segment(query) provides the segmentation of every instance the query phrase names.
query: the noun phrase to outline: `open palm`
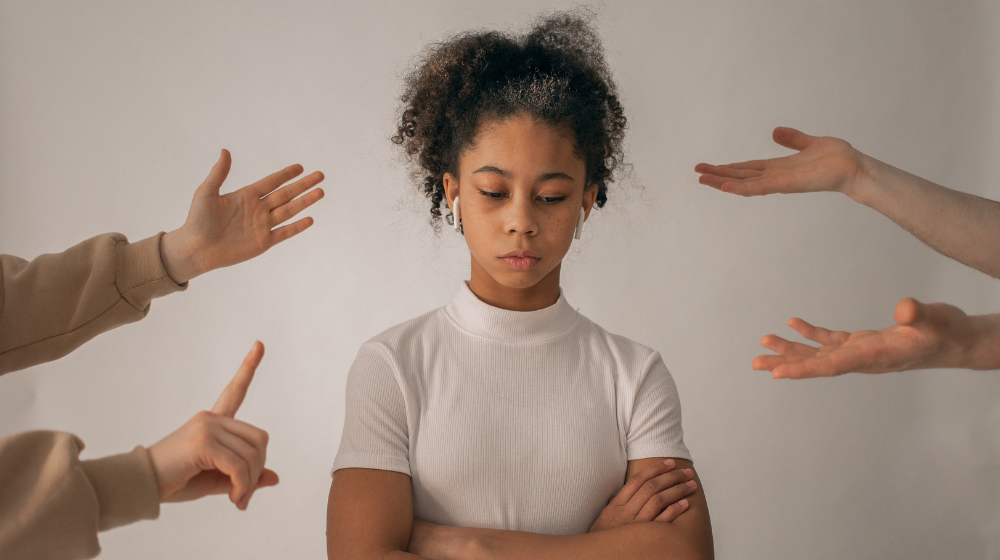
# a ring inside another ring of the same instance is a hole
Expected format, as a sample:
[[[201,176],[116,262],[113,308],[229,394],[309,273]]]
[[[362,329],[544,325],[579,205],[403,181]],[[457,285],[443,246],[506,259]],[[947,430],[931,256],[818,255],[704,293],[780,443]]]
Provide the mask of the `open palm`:
[[[774,130],[772,135],[775,142],[783,146],[800,151],[799,153],[784,157],[762,160],[753,160],[723,165],[697,164],[695,171],[702,174],[698,182],[723,191],[743,196],[754,196],[779,193],[795,193],[825,191],[848,191],[862,172],[862,157],[849,143],[836,138],[811,136],[791,128],[779,127]]]
[[[795,379],[833,376],[851,372],[864,373],[880,373],[939,367],[945,367],[948,362],[951,343],[966,322],[967,315],[956,307],[942,303],[924,304],[908,297],[897,304],[895,314],[897,324],[878,330],[865,330],[853,332],[833,331],[812,325],[802,319],[792,318],[787,324],[809,340],[819,343],[819,347],[789,341],[776,335],[765,335],[760,345],[779,354],[757,356],[752,363],[753,370],[771,370],[773,378],[788,378]]]
[[[220,189],[231,167],[231,155],[224,149],[220,158],[208,176],[196,190],[185,225],[164,240],[168,252],[191,256],[168,263],[170,255],[164,255],[168,271],[176,281],[182,282],[208,271],[236,264],[258,256],[277,244],[303,231],[314,223],[311,217],[307,217],[281,227],[277,227],[321,199],[324,194],[321,188],[305,193],[324,179],[322,172],[315,172],[289,185],[283,185],[303,172],[302,165],[292,165],[252,184],[221,196]]]

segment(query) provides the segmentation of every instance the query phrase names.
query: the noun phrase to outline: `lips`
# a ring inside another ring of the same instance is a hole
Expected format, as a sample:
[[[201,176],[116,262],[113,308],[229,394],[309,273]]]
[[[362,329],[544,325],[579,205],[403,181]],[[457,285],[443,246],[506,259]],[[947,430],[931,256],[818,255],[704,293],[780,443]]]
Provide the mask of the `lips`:
[[[514,270],[521,271],[527,270],[531,268],[541,260],[540,256],[528,250],[516,250],[508,253],[500,257],[508,267]]]

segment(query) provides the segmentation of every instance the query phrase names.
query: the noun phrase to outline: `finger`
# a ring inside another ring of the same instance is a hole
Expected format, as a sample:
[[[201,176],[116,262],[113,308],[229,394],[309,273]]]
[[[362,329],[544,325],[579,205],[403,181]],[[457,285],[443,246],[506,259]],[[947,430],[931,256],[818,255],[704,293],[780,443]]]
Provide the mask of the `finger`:
[[[233,419],[244,399],[255,372],[264,355],[264,346],[260,341],[256,341],[241,365],[236,374],[224,390],[210,411]]]
[[[220,417],[221,425],[224,430],[245,441],[254,447],[260,458],[260,466],[262,471],[266,461],[267,451],[267,447],[269,440],[269,436],[267,432],[248,423],[228,417]]]
[[[698,180],[700,184],[703,184],[709,186],[718,190],[721,190],[723,185],[724,185],[731,181],[727,178],[717,176],[709,174],[705,174],[700,176]]]
[[[231,492],[230,497],[240,510],[245,509],[248,502],[253,493],[263,469],[263,458],[257,449],[247,441],[224,429],[215,434],[218,442],[237,455],[245,464],[247,472],[247,486],[239,493]]]
[[[821,358],[817,358],[787,363],[777,367],[772,372],[773,379],[799,379],[823,377],[830,377],[850,372],[852,368],[844,368],[835,356],[828,356]]]
[[[769,334],[762,337],[760,342],[761,346],[786,357],[813,356],[819,349],[805,344],[789,341],[778,336]]]
[[[712,164],[704,163],[700,163],[695,166],[694,171],[698,173],[721,175],[723,174],[716,171],[723,169],[738,170],[753,170],[759,172],[763,172],[766,168],[767,160],[752,160],[748,161],[732,163],[717,166]]]
[[[261,198],[282,186],[285,183],[289,181],[303,172],[303,167],[297,163],[270,175],[244,188],[257,197]]]
[[[816,138],[816,137],[808,135],[796,129],[785,127],[778,127],[773,130],[772,135],[773,140],[780,145],[788,148],[800,151],[809,147]]]
[[[821,327],[817,327],[799,318],[792,318],[788,320],[787,325],[798,332],[803,337],[818,343],[825,345],[841,345],[849,338],[850,333],[843,331],[833,331]]]
[[[743,162],[739,163],[717,166],[709,164],[698,164],[695,169],[699,173],[724,177],[743,179],[757,177],[761,177],[764,166],[761,161],[759,165],[753,166],[749,166],[752,164],[757,164],[757,162]]]
[[[610,502],[616,505],[624,505],[630,501],[638,490],[649,480],[665,473],[672,471],[676,466],[676,462],[672,459],[667,459],[648,466],[632,475],[619,492]]]
[[[271,241],[272,246],[282,242],[298,234],[312,226],[314,222],[313,217],[306,217],[287,225],[272,230]]]
[[[276,472],[269,469],[264,469],[263,473],[258,481],[257,488],[271,487],[277,485],[280,481],[280,479]]]
[[[692,479],[694,475],[692,469],[682,469],[663,474],[646,481],[635,493],[626,506],[626,510],[634,517],[657,495],[668,488],[685,482]],[[665,502],[657,513],[670,504]]]
[[[727,181],[718,188],[724,192],[746,197],[759,196],[787,192],[785,186],[787,182],[784,177],[779,175],[777,176],[741,181]]]
[[[692,480],[688,480],[672,486],[651,497],[639,513],[635,516],[635,521],[651,521],[657,518],[661,514],[670,506],[693,493],[697,487],[696,481]]]
[[[278,225],[290,219],[305,209],[322,199],[326,195],[322,189],[316,189],[279,207],[275,208],[271,213],[273,225]]]
[[[272,192],[262,199],[268,206],[272,210],[283,205],[299,196],[324,180],[325,176],[321,172],[317,171],[295,182],[280,188]]]
[[[760,371],[773,371],[778,366],[789,362],[788,358],[783,356],[769,355],[759,355],[753,359],[751,366],[753,370]]]
[[[908,297],[901,300],[897,305],[894,312],[894,318],[898,325],[911,325],[926,316],[926,310],[924,304],[911,297]]]
[[[206,194],[218,195],[220,189],[222,185],[227,177],[230,170],[232,161],[230,152],[226,149],[222,149],[220,157],[212,169],[207,177],[199,187],[199,190]]]
[[[207,458],[212,467],[229,477],[232,486],[229,492],[229,498],[234,504],[238,504],[238,499],[251,489],[250,478],[250,467],[238,454],[217,440],[212,440],[206,450]]]
[[[671,522],[683,513],[689,509],[689,502],[685,498],[667,507],[660,515],[655,518],[655,521]]]

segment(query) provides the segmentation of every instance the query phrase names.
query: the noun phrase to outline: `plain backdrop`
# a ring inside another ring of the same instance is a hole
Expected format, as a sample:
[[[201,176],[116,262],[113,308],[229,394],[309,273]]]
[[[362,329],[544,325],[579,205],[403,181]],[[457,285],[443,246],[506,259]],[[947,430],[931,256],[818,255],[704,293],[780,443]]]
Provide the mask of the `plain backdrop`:
[[[836,194],[739,198],[701,186],[691,168],[701,161],[717,163],[790,154],[769,140],[777,124],[846,139],[868,154],[946,186],[1000,199],[1000,5],[994,0],[835,1],[621,1],[598,7],[597,23],[628,114],[633,177],[613,187],[608,206],[594,215],[564,265],[563,287],[569,302],[603,327],[662,351],[682,397],[685,434],[708,495],[718,558],[877,558],[881,559],[996,558],[1000,553],[1000,382],[997,373],[942,370],[781,383],[749,367],[763,334],[795,335],[783,324],[792,315],[845,331],[888,326],[895,303],[904,296],[954,303],[971,313],[1000,312],[998,282],[937,254],[877,213]],[[329,470],[341,437],[345,376],[361,342],[393,325],[447,303],[468,272],[468,250],[452,230],[436,236],[390,136],[394,131],[401,77],[425,44],[471,28],[523,29],[543,9],[572,8],[573,2],[325,2],[0,1],[0,252],[31,258],[113,230],[137,240],[182,225],[193,193],[225,147],[235,160],[224,191],[240,187],[294,162],[325,173],[327,197],[310,211],[315,227],[253,261],[197,278],[186,292],[155,301],[147,319],[102,335],[64,359],[0,377],[0,435],[36,428],[72,431],[86,441],[85,459],[152,444],[214,401],[256,338],[266,343],[267,355],[238,417],[270,431],[268,465],[283,477],[280,486],[256,493],[248,511],[239,512],[222,496],[162,508],[160,519],[102,533],[103,558],[323,558]]]

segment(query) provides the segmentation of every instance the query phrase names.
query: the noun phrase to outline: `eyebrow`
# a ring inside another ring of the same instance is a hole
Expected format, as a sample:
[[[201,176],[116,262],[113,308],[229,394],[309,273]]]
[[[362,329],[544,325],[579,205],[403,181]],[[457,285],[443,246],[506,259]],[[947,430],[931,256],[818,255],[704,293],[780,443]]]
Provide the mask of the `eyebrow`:
[[[491,165],[486,165],[475,170],[472,174],[481,173],[491,173],[496,174],[508,179],[512,179],[512,175],[510,172]],[[543,182],[555,179],[565,179],[573,182],[573,178],[569,175],[563,172],[551,172],[540,175],[537,182]]]

